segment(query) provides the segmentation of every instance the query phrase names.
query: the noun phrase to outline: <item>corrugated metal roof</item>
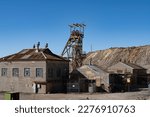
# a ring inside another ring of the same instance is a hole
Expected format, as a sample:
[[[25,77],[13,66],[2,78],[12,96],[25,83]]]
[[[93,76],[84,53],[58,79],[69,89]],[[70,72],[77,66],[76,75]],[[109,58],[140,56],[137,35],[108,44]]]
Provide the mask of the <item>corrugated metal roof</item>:
[[[64,61],[68,61],[64,59],[64,58],[53,53],[47,48],[42,48],[38,49],[38,50],[34,48],[35,49],[24,49],[19,52],[18,53],[7,56],[0,58],[0,61],[21,61],[28,60],[26,61],[33,60],[38,60],[36,61],[41,60],[51,60]]]
[[[77,70],[87,78],[90,80],[95,80],[97,78],[101,78],[99,77],[105,75],[109,72],[107,72],[95,66],[91,65],[84,65],[79,68]]]
[[[130,63],[120,62],[127,65],[133,68],[134,69],[146,69],[142,67],[133,63]]]

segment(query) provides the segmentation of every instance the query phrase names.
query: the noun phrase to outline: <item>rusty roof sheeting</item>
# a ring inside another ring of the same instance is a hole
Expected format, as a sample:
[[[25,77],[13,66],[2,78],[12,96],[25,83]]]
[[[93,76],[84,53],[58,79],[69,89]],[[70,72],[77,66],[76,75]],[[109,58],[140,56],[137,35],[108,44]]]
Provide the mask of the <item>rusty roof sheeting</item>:
[[[122,62],[122,63],[127,65],[133,68],[134,69],[146,69],[138,65],[132,63],[128,63]]]
[[[24,49],[19,52],[18,53],[7,56],[0,58],[0,61],[23,61],[28,60],[26,61],[32,60],[37,60],[37,61],[41,60],[39,61],[44,60],[49,60],[64,61],[69,61],[64,59],[64,58],[53,53],[47,48],[39,48],[41,49],[36,50],[38,49]]]

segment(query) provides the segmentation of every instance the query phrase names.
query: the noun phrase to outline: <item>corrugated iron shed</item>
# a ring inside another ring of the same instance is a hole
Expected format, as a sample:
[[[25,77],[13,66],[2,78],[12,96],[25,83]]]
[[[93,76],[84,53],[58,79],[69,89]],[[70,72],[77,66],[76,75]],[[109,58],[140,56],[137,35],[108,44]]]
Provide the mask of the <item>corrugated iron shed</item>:
[[[95,80],[96,78],[100,78],[100,76],[102,76],[108,73],[108,72],[105,71],[95,66],[91,65],[84,65],[80,67],[81,68],[76,69],[88,79],[91,80]]]

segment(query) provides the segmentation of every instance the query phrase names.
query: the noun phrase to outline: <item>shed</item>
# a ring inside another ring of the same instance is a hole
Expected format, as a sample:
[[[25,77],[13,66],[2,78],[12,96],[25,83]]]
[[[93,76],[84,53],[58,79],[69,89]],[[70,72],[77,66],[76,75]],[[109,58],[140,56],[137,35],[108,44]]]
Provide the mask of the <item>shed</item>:
[[[140,66],[133,63],[129,63],[119,62],[117,64],[113,65],[112,66],[108,68],[108,71],[111,73],[126,75],[127,74],[131,74],[131,78],[132,84],[133,85],[136,87],[138,86],[139,87],[145,87],[147,84],[147,70],[144,68]]]
[[[80,91],[88,91],[88,88],[92,85],[94,90],[96,91],[100,91],[100,87],[101,88],[106,91],[109,92],[109,74],[108,72],[101,69],[96,66],[92,65],[84,65],[78,68],[77,69],[77,70],[72,72],[71,75],[70,82],[75,83],[75,82],[78,83],[80,88],[79,87]],[[85,85],[86,83],[86,87]]]

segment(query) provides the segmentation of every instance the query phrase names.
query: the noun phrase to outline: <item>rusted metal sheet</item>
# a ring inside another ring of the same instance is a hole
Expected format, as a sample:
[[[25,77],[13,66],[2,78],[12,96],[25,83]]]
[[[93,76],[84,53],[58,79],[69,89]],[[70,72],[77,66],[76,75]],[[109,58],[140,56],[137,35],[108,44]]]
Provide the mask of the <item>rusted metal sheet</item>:
[[[0,57],[0,61],[17,61],[32,60],[51,60],[64,61],[68,61],[64,59],[64,58],[54,54],[47,48],[42,48],[38,49],[38,52],[36,48],[33,49],[24,49],[21,51],[15,54],[11,55],[1,58]]]

